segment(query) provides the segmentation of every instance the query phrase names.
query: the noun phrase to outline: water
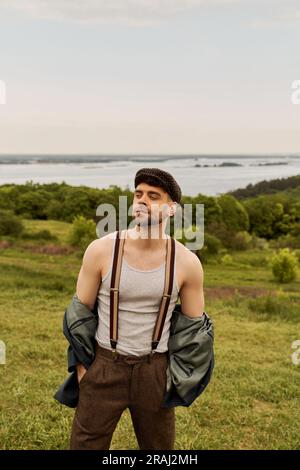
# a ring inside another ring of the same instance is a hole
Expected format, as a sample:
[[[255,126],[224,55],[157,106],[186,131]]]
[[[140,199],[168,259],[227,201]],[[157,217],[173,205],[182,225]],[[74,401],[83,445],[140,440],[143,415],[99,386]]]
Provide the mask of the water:
[[[184,195],[194,196],[200,193],[208,195],[216,195],[264,180],[268,180],[300,174],[300,156],[171,156],[83,156],[2,156],[0,158],[0,184],[11,183],[22,184],[30,180],[36,183],[65,182],[73,186],[84,185],[97,188],[107,188],[111,185],[117,185],[123,188],[134,189],[134,178],[136,171],[142,167],[158,167],[172,173],[180,185]],[[225,163],[233,163],[243,166],[218,166]],[[194,165],[211,165],[207,167],[196,166]],[[268,165],[273,162],[276,165]]]

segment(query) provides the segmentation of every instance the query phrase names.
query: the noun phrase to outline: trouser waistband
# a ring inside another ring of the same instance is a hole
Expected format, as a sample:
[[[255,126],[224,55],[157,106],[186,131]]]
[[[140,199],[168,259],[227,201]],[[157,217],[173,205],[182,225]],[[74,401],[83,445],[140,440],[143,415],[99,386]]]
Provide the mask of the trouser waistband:
[[[167,356],[168,352],[150,352],[149,354],[140,356],[128,355],[121,354],[117,351],[115,352],[111,349],[107,349],[100,346],[96,341],[96,353],[100,354],[100,355],[112,360],[113,361],[118,361],[125,362],[129,364],[134,364],[154,360]]]

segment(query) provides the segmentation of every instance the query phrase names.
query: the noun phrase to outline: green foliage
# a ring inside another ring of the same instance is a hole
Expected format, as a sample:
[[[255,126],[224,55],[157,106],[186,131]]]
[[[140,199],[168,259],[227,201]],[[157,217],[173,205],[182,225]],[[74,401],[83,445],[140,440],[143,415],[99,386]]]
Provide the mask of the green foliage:
[[[46,229],[44,229],[37,232],[31,233],[33,232],[25,232],[22,234],[22,238],[24,239],[37,240],[57,241],[57,237],[54,235],[48,230]]]
[[[231,255],[230,254],[227,254],[223,255],[221,259],[221,263],[225,265],[229,265],[233,264],[233,259]]]
[[[32,218],[37,219],[47,219],[47,214],[46,209],[52,195],[46,191],[42,189],[40,189],[36,191],[29,191],[24,193],[20,195],[18,202],[17,209],[16,207],[16,212],[24,217]]]
[[[53,219],[71,222],[76,215],[81,215],[96,220],[96,210],[99,205],[103,203],[108,203],[114,205],[118,216],[119,196],[123,195],[128,197],[128,208],[132,203],[133,195],[131,191],[127,190],[123,190],[116,185],[112,185],[106,189],[97,189],[84,186],[71,187],[64,182],[60,183],[41,184],[30,181],[23,185],[8,184],[0,186],[0,207],[9,208],[13,210],[16,214],[21,214],[23,217],[35,219]]]
[[[295,254],[298,260],[299,265],[300,263],[300,249],[296,249],[298,250],[295,250]]]
[[[6,210],[2,209],[0,211],[0,236],[4,236],[17,237],[21,236],[22,232],[23,232],[24,228],[22,221],[10,210]]]
[[[299,203],[287,194],[278,193],[273,195],[261,195],[254,199],[250,199],[243,202],[245,208],[249,214],[250,228],[250,232],[269,240],[274,239],[289,233],[295,236],[300,233],[299,222],[300,224],[300,208],[298,207]]]
[[[239,193],[228,193],[217,197],[207,196],[200,193],[193,197],[183,195],[182,204],[191,204],[192,210],[190,224],[196,227],[196,210],[197,204],[204,204],[204,225],[205,231],[219,239],[225,248],[229,249],[240,250],[253,246],[265,249],[272,240],[271,247],[276,248],[290,247],[294,249],[300,247],[300,191],[299,176],[278,180],[264,182],[253,192],[246,192],[248,199],[243,198],[239,201]],[[0,209],[10,210],[28,220],[56,220],[71,223],[75,217],[80,215],[97,223],[100,216],[96,215],[97,207],[101,204],[111,204],[116,211],[117,221],[119,220],[119,196],[127,196],[127,207],[132,206],[133,194],[128,188],[124,190],[114,184],[105,189],[90,188],[82,185],[73,187],[64,183],[41,184],[30,181],[23,185],[7,184],[0,186]],[[171,234],[175,226],[173,217],[170,221]],[[188,216],[184,211],[183,216],[185,223]],[[131,222],[131,215],[127,215],[127,223]],[[251,242],[247,233],[251,234],[252,238]],[[258,194],[254,199],[248,197]],[[263,191],[271,194],[262,194]]]
[[[201,238],[201,232],[200,228],[195,225],[191,225],[188,227],[184,227],[181,229],[177,229],[174,233],[174,237],[179,241],[185,245],[189,243],[191,243],[195,242],[196,238],[197,237]]]
[[[73,221],[73,222],[69,238],[69,243],[73,246],[81,249],[81,251],[85,250],[90,243],[96,238],[96,225],[93,220],[84,218],[83,216],[76,216]]]
[[[254,233],[252,235],[251,243],[251,247],[255,249],[263,250],[267,250],[269,247],[269,243],[266,239],[259,237]]]
[[[222,222],[222,210],[216,198],[214,197],[204,195],[199,193],[196,197],[184,196],[182,198],[182,204],[192,204],[192,225],[196,225],[196,204],[203,204],[204,208],[204,227],[206,228],[214,221]]]
[[[248,305],[249,309],[256,314],[263,314],[265,319],[271,318],[275,319],[276,317],[280,320],[296,321],[300,321],[300,314],[298,302],[294,302],[290,300],[289,294],[281,290],[273,292],[266,294],[268,295],[259,296],[253,299],[248,299]]]
[[[222,244],[220,240],[216,237],[206,232],[205,231],[204,238],[204,246],[200,249],[197,251],[197,255],[203,263],[207,263],[212,256],[219,254],[220,251],[222,247]]]
[[[291,176],[291,177],[275,179],[268,181],[264,180],[259,182],[255,184],[248,184],[245,188],[237,189],[229,193],[238,199],[243,199],[251,197],[256,197],[262,194],[272,194],[281,191],[293,188],[300,188],[300,175]]]
[[[234,236],[232,240],[231,247],[231,248],[237,250],[247,250],[250,246],[252,242],[252,238],[250,234],[246,231],[238,231]]]
[[[247,244],[248,238],[246,241],[245,235],[239,235],[235,238],[237,233],[247,231],[249,226],[248,214],[242,204],[229,195],[223,195],[217,198],[218,204],[220,205],[222,212],[222,220],[212,220],[208,225],[207,230],[219,239],[220,239],[225,248],[234,248]]]
[[[269,243],[270,248],[276,249],[285,248],[295,249],[300,248],[300,235],[296,236],[292,236],[292,232],[285,235],[280,236],[279,238],[270,240]]]
[[[284,248],[278,253],[273,256],[270,261],[270,265],[275,279],[282,283],[292,282],[297,276],[297,268],[298,260],[296,255],[287,248]]]
[[[243,231],[249,229],[249,220],[248,215],[243,205],[237,200],[233,196],[224,194],[218,197],[217,200],[222,210],[222,218],[223,222],[228,230],[234,232]]]

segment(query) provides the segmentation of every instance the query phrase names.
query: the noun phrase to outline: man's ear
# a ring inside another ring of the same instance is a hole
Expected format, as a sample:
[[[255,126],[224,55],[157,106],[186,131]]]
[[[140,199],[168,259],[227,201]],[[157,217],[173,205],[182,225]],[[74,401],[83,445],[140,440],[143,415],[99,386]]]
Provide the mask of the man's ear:
[[[177,207],[177,203],[176,202],[172,202],[172,203],[169,207],[169,216],[174,216],[174,215],[176,212]]]

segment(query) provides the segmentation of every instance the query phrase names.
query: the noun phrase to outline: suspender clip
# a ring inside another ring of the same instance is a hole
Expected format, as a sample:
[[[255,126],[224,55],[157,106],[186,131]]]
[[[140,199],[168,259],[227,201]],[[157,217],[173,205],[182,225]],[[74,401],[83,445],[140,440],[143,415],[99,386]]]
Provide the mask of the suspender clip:
[[[117,353],[116,349],[113,349],[112,352],[113,359],[116,360],[117,358]]]

